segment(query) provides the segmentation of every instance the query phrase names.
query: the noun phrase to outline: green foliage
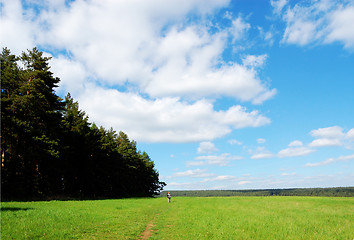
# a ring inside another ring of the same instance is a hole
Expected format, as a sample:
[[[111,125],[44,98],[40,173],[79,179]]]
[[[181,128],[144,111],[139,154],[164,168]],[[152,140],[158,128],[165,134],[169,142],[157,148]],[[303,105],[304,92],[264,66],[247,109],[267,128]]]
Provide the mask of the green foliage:
[[[21,57],[17,57],[11,54],[8,49],[4,49],[1,55],[1,101],[2,105],[1,110],[1,116],[2,120],[1,129],[2,134],[1,139],[2,167],[2,183],[3,195],[10,195],[15,197],[28,196],[43,196],[50,193],[57,183],[58,185],[56,172],[53,167],[59,163],[59,145],[61,113],[63,109],[63,104],[60,98],[55,95],[54,88],[59,81],[59,79],[53,77],[47,62],[50,59],[42,57],[42,53],[35,48],[27,53],[23,53]],[[17,63],[19,61],[25,66],[21,69]]]
[[[53,76],[48,62],[50,58],[46,57],[36,48],[29,50],[18,57],[12,54],[6,47],[1,54],[1,133],[2,175],[1,179],[2,199],[33,199],[78,197],[83,198],[139,196],[151,196],[161,190],[165,183],[159,182],[158,175],[153,163],[146,153],[141,153],[137,150],[135,141],[130,141],[127,135],[121,131],[118,135],[112,128],[108,130],[89,123],[85,112],[79,109],[79,104],[68,94],[64,101],[54,93],[60,79]]]

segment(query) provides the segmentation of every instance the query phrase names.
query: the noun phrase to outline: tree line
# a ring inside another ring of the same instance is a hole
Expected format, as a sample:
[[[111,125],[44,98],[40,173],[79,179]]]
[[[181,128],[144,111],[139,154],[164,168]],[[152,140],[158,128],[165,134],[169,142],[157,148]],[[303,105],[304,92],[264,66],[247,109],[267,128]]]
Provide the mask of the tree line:
[[[333,188],[303,188],[281,189],[272,189],[238,190],[201,190],[179,191],[169,191],[172,196],[200,197],[216,197],[220,196],[224,197],[231,196],[311,196],[334,197],[354,197],[354,187],[337,187]],[[167,191],[163,191],[160,196],[165,198]]]
[[[35,48],[25,51],[20,56],[12,55],[9,49],[3,48],[1,55],[1,187],[1,199],[41,199],[69,197],[74,198],[112,198],[138,196],[152,196],[160,192],[166,184],[159,181],[159,174],[148,154],[137,149],[135,141],[129,139],[126,133],[100,127],[88,121],[88,117],[85,112],[79,109],[79,105],[68,93],[64,100],[57,96],[55,91],[60,81],[50,70],[49,57],[44,57],[42,52]]]

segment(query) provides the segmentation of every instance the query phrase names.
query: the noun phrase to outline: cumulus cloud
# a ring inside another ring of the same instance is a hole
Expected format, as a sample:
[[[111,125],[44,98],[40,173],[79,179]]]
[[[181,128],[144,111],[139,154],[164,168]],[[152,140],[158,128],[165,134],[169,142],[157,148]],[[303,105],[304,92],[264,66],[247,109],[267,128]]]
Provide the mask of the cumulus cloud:
[[[311,147],[324,147],[337,146],[341,146],[342,144],[339,139],[322,138],[314,140],[308,145]]]
[[[264,147],[259,147],[254,151],[251,150],[250,153],[252,154],[250,158],[253,159],[259,159],[270,158],[274,157],[274,154],[272,153]],[[257,142],[261,143],[263,142],[263,139]],[[265,143],[265,140],[264,141]]]
[[[237,179],[236,177],[229,175],[219,175],[221,176],[217,176],[212,178],[207,178],[203,180],[202,181],[202,182],[206,182],[221,181],[228,181]]]
[[[240,185],[244,185],[252,183],[251,181],[240,181],[236,184]]]
[[[31,22],[31,15],[28,11],[23,12],[22,6],[20,1],[2,1],[0,6],[1,10],[0,21],[0,43],[1,47],[8,47],[14,54],[18,55],[23,51],[27,49],[31,49],[35,44],[35,37],[33,33],[36,32],[35,28]]]
[[[205,153],[209,153],[213,152],[218,151],[218,150],[212,142],[201,142],[198,148],[198,153],[200,154]]]
[[[348,155],[346,156],[341,156],[337,158],[330,158],[324,161],[320,162],[313,163],[309,163],[305,164],[305,167],[315,167],[327,165],[332,163],[342,161],[346,161],[354,159],[354,155]]]
[[[285,172],[280,174],[282,175],[280,176],[294,176],[297,174],[295,172],[289,173]]]
[[[277,157],[282,158],[288,157],[292,157],[305,156],[317,151],[317,148],[326,147],[344,147],[348,149],[353,149],[354,131],[353,127],[346,133],[343,128],[338,126],[331,126],[333,127],[320,128],[310,131],[310,135],[315,138],[315,139],[305,146],[302,141],[296,140],[293,141],[288,144],[288,148],[283,149],[278,152]],[[254,151],[250,151],[251,155],[252,153],[251,159],[255,159],[270,158],[275,156],[273,154],[263,147],[259,147]],[[334,159],[330,159],[329,162],[330,162]]]
[[[139,90],[153,97],[180,96],[190,98],[226,95],[244,101],[250,101],[255,104],[259,104],[275,95],[276,90],[268,88],[259,78],[257,72],[235,62],[225,63],[222,59],[222,54],[228,43],[228,36],[232,35],[234,39],[239,39],[250,26],[240,17],[230,19],[232,27],[227,27],[215,32],[209,31],[208,25],[203,22],[193,22],[184,25],[182,20],[189,13],[193,11],[202,16],[228,4],[228,1],[221,1],[211,0],[206,3],[197,0],[179,3],[156,0],[152,2],[140,1],[136,2],[122,1],[75,1],[66,6],[55,11],[51,9],[41,9],[40,13],[28,19],[19,18],[21,22],[6,18],[10,13],[3,18],[4,26],[9,26],[12,30],[4,35],[24,41],[28,37],[30,46],[39,44],[50,49],[69,52],[73,60],[77,61],[91,71],[92,75],[109,85],[123,85],[127,82],[137,86]],[[23,9],[19,1],[14,1],[16,6],[6,12],[16,12],[31,11]],[[20,26],[29,31],[14,32]],[[5,9],[12,7],[8,0],[5,4]],[[11,43],[11,39],[4,39],[4,45]],[[205,4],[211,4],[207,8]]]
[[[268,56],[265,54],[263,55],[258,55],[260,56],[252,55],[247,55],[247,56],[243,58],[243,64],[246,66],[254,67],[258,67],[263,66]]]
[[[350,6],[344,7],[342,6],[337,9],[329,14],[329,19],[328,34],[326,37],[325,41],[328,42],[342,42],[346,48],[350,48],[353,49],[354,47],[354,31],[352,23],[354,22],[354,6]]]
[[[182,101],[178,98],[161,98],[153,100],[146,99],[137,94],[126,92],[123,93],[113,89],[105,89],[94,86],[87,86],[85,91],[79,98],[80,105],[87,113],[92,121],[104,126],[111,126],[115,129],[119,129],[127,133],[129,136],[138,141],[151,142],[192,142],[210,140],[224,136],[229,133],[234,129],[260,126],[271,123],[269,119],[263,116],[256,111],[252,111],[248,112],[246,108],[239,106],[234,106],[226,110],[215,111],[212,104],[208,101],[204,100],[200,100],[196,102],[190,103]]]
[[[329,147],[344,147],[348,149],[352,149],[353,147],[352,140],[354,140],[354,130],[350,129],[347,133],[341,127],[337,126],[331,126],[333,127],[320,128],[310,131],[310,135],[315,138],[315,139],[306,146],[299,140],[292,141],[289,145],[288,143],[288,148],[282,150],[278,153],[278,157],[284,157],[303,156],[309,154],[317,150],[314,148]]]
[[[209,173],[207,173],[207,169],[195,169],[193,170],[189,170],[182,172],[178,172],[174,173],[171,177],[186,177],[199,178],[203,178],[208,177],[215,176],[215,174]]]
[[[332,126],[334,127],[321,128],[313,130],[309,133],[314,137],[325,138],[339,138],[344,136],[343,130],[341,127],[337,126]]]
[[[243,143],[235,139],[231,139],[227,141],[229,142],[228,143],[232,145],[242,145]]]
[[[243,18],[239,16],[235,19],[232,20],[232,25],[230,29],[229,30],[231,34],[233,39],[233,43],[238,40],[243,38],[244,37],[246,33],[250,28],[251,27],[249,23],[245,22]]]
[[[61,55],[50,60],[51,70],[55,75],[61,79],[61,80],[58,92],[66,95],[67,90],[70,89],[70,91],[73,95],[77,95],[85,89],[85,83],[89,77],[88,71],[80,62],[72,60]]]
[[[272,7],[274,8],[274,12],[278,14],[280,14],[285,6],[287,5],[288,1],[289,0],[271,0],[270,2]]]
[[[292,148],[287,148],[280,151],[279,150],[278,157],[282,158],[287,157],[292,157],[303,156],[307,155],[316,151],[317,150],[306,147],[290,147]]]
[[[231,175],[222,175],[210,174],[210,176],[206,176],[204,179],[195,181],[181,182],[167,182],[167,186],[176,189],[180,188],[185,189],[205,189],[203,190],[210,189],[228,189],[233,188],[235,184],[238,185],[248,184],[252,182],[249,181],[241,180],[243,178],[239,178]],[[200,170],[199,168],[196,172],[200,171],[201,173],[202,174],[197,173],[195,174],[190,172],[194,170],[189,170],[185,172],[181,172],[181,175],[183,175],[183,177],[190,177],[194,179],[200,178],[204,174],[205,174],[204,170]],[[220,183],[224,184],[226,185],[221,186]]]
[[[313,43],[328,44],[328,43],[339,42],[343,44],[345,48],[352,49],[354,48],[354,31],[351,23],[354,21],[354,6],[352,1],[339,1],[339,2],[323,0],[318,1],[312,0],[309,5],[302,2],[297,3],[293,6],[282,0],[283,1],[272,1],[271,3],[274,8],[274,11],[278,14],[282,13],[282,17],[286,24],[286,27],[283,36],[283,42],[292,44],[305,45]],[[282,12],[282,11],[287,5],[287,10]]]
[[[323,147],[340,146],[344,146],[348,148],[352,147],[351,146],[351,139],[353,139],[353,129],[350,129],[346,134],[341,127],[337,126],[332,126],[334,127],[321,128],[313,130],[309,133],[316,139],[312,141],[309,145],[311,147]]]
[[[354,128],[353,128],[348,131],[346,137],[347,135],[347,138],[353,141],[354,139]]]
[[[228,153],[224,153],[220,155],[213,155],[199,156],[194,159],[198,161],[191,161],[187,162],[187,166],[194,166],[211,165],[224,166],[228,166],[230,161],[243,159],[243,157],[239,156],[235,156]]]
[[[300,141],[298,140],[296,140],[292,142],[287,146],[292,147],[299,147],[303,146],[303,143]]]
[[[166,141],[171,142],[206,141],[224,136],[233,130],[246,127],[256,127],[269,124],[270,120],[256,111],[248,111],[238,104],[223,111],[214,110],[213,101],[222,96],[230,96],[238,101],[260,104],[274,96],[277,91],[260,78],[257,67],[262,67],[268,55],[246,56],[243,62],[224,61],[223,52],[233,43],[245,37],[251,25],[241,16],[225,18],[230,23],[211,31],[208,15],[229,4],[229,0],[214,0],[202,1],[198,0],[170,1],[157,0],[149,1],[70,1],[35,1],[28,5],[24,0],[3,1],[1,18],[1,46],[16,47],[15,52],[38,45],[53,56],[52,69],[61,79],[59,93],[71,92],[73,97],[80,102],[81,107],[88,113],[90,120],[102,125],[125,131],[129,136],[139,141],[156,142]],[[188,20],[192,13],[196,17]]]
[[[262,159],[275,157],[273,156],[275,155],[269,152],[260,152],[262,153],[257,153],[252,155],[251,158],[252,159]]]

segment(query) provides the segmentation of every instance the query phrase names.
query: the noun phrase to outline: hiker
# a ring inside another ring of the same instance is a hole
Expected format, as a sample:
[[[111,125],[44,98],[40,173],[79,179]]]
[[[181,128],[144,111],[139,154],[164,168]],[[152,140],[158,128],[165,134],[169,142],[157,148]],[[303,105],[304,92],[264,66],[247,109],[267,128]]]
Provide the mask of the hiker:
[[[171,201],[171,195],[169,191],[167,195],[168,200],[169,204]]]

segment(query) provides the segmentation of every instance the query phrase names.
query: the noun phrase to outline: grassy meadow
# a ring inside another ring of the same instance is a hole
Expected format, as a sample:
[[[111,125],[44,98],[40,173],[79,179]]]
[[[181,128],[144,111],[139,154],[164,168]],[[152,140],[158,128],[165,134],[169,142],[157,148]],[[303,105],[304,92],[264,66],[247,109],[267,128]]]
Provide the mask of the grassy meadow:
[[[27,202],[1,202],[1,239],[143,239],[142,234],[149,225],[150,239],[327,239],[354,239],[354,198],[304,197],[210,197],[206,198],[192,197],[174,197],[169,205],[165,198],[120,199],[116,200]]]

